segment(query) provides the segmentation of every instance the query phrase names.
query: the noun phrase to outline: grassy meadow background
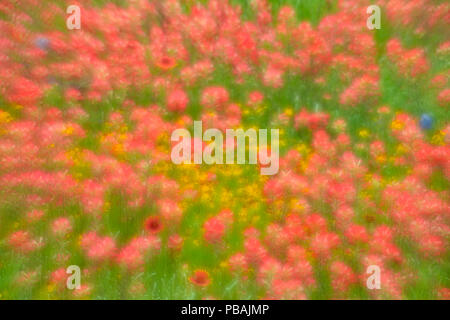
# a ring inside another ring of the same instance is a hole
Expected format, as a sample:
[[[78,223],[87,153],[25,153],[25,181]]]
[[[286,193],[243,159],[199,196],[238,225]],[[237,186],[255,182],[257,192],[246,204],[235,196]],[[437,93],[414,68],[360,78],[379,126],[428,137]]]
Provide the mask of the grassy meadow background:
[[[7,0],[0,8],[1,57],[0,100],[0,299],[299,299],[448,299],[450,295],[449,224],[449,77],[450,63],[449,4],[445,1],[418,1],[415,10],[402,10],[410,1],[377,1],[279,0],[253,2],[244,0],[216,1],[226,9],[224,24],[208,30],[211,19],[197,27],[206,33],[197,36],[194,28],[184,27],[177,15],[196,17],[196,5],[206,12],[213,11],[210,1],[160,1],[163,17],[151,8],[155,1],[78,1],[82,9],[82,30],[67,30],[65,8],[71,1],[28,1],[23,6]],[[244,128],[280,128],[280,173],[274,177],[260,175],[258,165],[175,165],[170,162],[171,130],[201,120]],[[299,71],[280,58],[282,73],[280,86],[265,82],[265,73],[278,54],[291,57],[301,65],[298,51],[309,57],[312,67]],[[343,103],[342,94],[356,79],[372,72],[376,73],[376,87],[371,83],[349,107]],[[353,241],[336,216],[341,200],[355,213],[348,222],[362,227],[367,236]],[[375,293],[365,287],[365,268],[368,260],[382,262],[382,289]],[[217,37],[244,42],[242,51],[220,54],[202,48],[197,41],[203,41],[205,48]],[[416,76],[413,71],[424,67],[412,57],[412,75],[397,68],[408,51],[419,48],[428,66]],[[342,184],[318,197],[314,196],[323,178],[329,186],[339,174],[356,192],[348,201]],[[376,2],[382,7],[381,29],[369,31],[365,26],[367,6]],[[371,47],[358,55],[346,44],[333,43],[340,36],[352,42],[352,27]],[[81,290],[67,290],[65,268],[76,264],[82,269]],[[209,106],[204,97],[205,88],[225,87],[229,102]],[[182,70],[207,59],[213,66],[190,83]],[[375,229],[384,225],[392,234],[384,248],[376,247]],[[314,34],[298,32],[313,49],[300,46],[291,34],[301,24],[314,30]],[[189,103],[176,100],[174,109],[167,107],[171,91],[181,87]],[[332,65],[338,55],[354,58],[357,70]],[[285,31],[276,28],[284,23],[279,14],[286,5],[295,12]],[[339,245],[313,245],[321,234],[339,237]],[[403,51],[395,61],[388,49],[391,39],[400,41]],[[345,167],[339,155],[347,151],[359,160],[354,167]],[[233,23],[252,25],[242,41]],[[336,29],[320,27],[326,17],[335,17]],[[248,100],[252,91],[262,93],[263,99],[253,105]],[[370,144],[380,140],[384,150],[374,155]],[[272,20],[264,24],[257,19],[266,8]],[[285,240],[292,223],[302,230]],[[325,120],[307,120],[313,114],[327,115]],[[166,56],[173,60],[174,66],[160,65]],[[167,42],[168,50],[161,49],[157,36]],[[292,150],[301,155],[291,167]],[[350,141],[343,144],[337,139],[342,132]],[[424,249],[421,239],[436,239]],[[199,279],[198,270],[205,270],[208,280]],[[231,102],[239,112],[226,111]],[[148,225],[149,217],[155,218],[156,227]],[[298,115],[306,109],[305,124]],[[420,137],[409,138],[407,129]],[[237,75],[238,67],[250,69]],[[105,12],[98,17],[89,15],[93,12]],[[275,55],[262,58],[264,51]],[[227,26],[232,31],[217,31]],[[330,54],[323,57],[325,46]],[[307,266],[296,272],[297,265]],[[425,203],[418,204],[422,194]]]

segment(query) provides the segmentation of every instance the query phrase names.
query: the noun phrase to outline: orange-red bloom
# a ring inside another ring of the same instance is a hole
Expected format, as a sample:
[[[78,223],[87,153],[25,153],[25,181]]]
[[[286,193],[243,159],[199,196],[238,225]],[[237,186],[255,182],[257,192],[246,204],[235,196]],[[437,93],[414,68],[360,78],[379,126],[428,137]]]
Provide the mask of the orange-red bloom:
[[[162,222],[160,221],[159,217],[155,216],[154,216],[147,218],[147,219],[144,224],[146,230],[151,233],[154,234],[159,233],[163,228]]]
[[[205,287],[209,285],[211,281],[210,277],[208,272],[203,270],[196,270],[193,275],[189,278],[189,281],[195,285],[201,287]]]
[[[163,56],[163,57],[159,59],[156,63],[156,66],[163,70],[169,70],[175,67],[176,65],[176,60],[168,56]]]

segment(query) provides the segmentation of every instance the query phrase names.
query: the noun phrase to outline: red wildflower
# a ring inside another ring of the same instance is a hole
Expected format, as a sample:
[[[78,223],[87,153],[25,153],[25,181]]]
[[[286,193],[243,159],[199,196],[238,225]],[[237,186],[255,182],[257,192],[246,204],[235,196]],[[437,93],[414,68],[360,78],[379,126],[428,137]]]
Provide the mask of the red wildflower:
[[[163,56],[156,62],[156,66],[165,71],[172,69],[176,66],[176,60],[168,56]]]
[[[211,282],[211,280],[208,272],[203,270],[196,270],[190,278],[189,276],[189,281],[193,284],[200,287],[204,287],[208,286]]]
[[[217,243],[221,241],[225,233],[226,229],[225,222],[224,224],[223,220],[217,217],[212,217],[205,222],[204,227],[204,237],[207,242],[213,243]]]
[[[168,240],[168,248],[176,252],[181,250],[183,246],[184,239],[179,235],[177,234],[173,234],[175,235],[171,235]]]
[[[207,108],[211,108],[224,107],[225,105],[229,100],[229,94],[228,92],[225,88],[221,87],[211,87],[207,88],[203,91],[201,100],[201,104]]]
[[[167,99],[167,107],[170,111],[177,112],[183,112],[186,108],[187,105],[189,101],[189,99],[186,93],[181,89],[174,89],[169,95]]]
[[[145,230],[151,233],[152,234],[156,234],[160,232],[163,228],[163,225],[159,217],[155,216],[153,216],[146,219],[144,225]]]

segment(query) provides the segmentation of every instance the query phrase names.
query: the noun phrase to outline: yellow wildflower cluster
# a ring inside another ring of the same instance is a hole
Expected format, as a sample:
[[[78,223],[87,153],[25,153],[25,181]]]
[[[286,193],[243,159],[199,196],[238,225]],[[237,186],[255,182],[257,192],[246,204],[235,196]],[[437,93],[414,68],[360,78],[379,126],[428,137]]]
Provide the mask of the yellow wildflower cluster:
[[[405,125],[402,121],[397,120],[393,120],[390,125],[391,129],[395,131],[399,131],[403,129]]]
[[[2,127],[6,124],[7,124],[13,120],[12,116],[7,112],[3,111],[0,110],[0,134],[4,134],[5,133],[5,129]]]
[[[431,138],[431,144],[439,146],[444,146],[446,144],[445,141],[445,132],[442,130],[438,132]]]

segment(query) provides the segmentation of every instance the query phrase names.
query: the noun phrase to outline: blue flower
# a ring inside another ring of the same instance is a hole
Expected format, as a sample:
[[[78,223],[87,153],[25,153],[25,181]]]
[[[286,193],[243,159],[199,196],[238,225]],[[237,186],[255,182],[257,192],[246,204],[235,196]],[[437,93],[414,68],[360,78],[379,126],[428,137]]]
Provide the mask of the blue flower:
[[[433,117],[429,114],[422,114],[421,118],[420,119],[420,125],[422,129],[427,130],[431,129],[433,125]]]
[[[37,47],[45,51],[49,49],[50,44],[50,40],[44,37],[38,37],[34,42]]]

